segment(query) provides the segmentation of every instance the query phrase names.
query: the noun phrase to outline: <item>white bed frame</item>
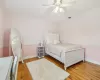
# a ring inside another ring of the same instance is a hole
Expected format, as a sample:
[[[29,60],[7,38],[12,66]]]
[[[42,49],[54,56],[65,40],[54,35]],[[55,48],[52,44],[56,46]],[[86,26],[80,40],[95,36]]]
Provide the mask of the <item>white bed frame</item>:
[[[81,49],[69,51],[65,53],[65,58],[64,62],[65,60],[64,65],[65,71],[66,69],[66,68],[72,65],[81,61],[85,62],[83,61],[85,61],[84,52],[85,54],[85,49],[83,48]]]
[[[47,54],[53,57],[63,63],[64,63],[64,68],[66,71],[66,68],[81,61],[85,62],[83,61],[85,61],[84,52],[85,54],[85,50],[86,49],[82,48],[80,49],[79,49],[68,51],[64,53],[62,53],[60,57],[56,55],[55,55],[51,52],[46,51]]]

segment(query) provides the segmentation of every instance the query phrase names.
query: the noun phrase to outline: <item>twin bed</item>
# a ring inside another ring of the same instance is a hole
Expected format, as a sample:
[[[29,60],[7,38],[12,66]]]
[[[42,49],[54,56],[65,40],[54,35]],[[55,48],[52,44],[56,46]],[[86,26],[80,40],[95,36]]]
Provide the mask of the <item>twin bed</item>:
[[[53,57],[63,63],[64,63],[64,68],[66,71],[66,68],[72,65],[81,61],[84,61],[84,50],[85,52],[84,48],[83,48],[79,45],[68,43],[63,44],[65,43],[61,43],[61,42],[59,38],[59,34],[51,33],[50,32],[48,36],[45,40],[45,52],[49,55]]]

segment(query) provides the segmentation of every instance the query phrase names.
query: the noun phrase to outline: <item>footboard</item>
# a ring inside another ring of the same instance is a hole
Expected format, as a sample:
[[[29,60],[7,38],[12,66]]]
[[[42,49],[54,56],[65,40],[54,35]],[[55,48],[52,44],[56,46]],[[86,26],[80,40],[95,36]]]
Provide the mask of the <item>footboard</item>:
[[[69,51],[65,53],[65,58],[64,63],[65,67],[64,65],[65,68],[70,66],[80,61],[84,61],[84,55],[85,49],[83,48],[81,49]]]

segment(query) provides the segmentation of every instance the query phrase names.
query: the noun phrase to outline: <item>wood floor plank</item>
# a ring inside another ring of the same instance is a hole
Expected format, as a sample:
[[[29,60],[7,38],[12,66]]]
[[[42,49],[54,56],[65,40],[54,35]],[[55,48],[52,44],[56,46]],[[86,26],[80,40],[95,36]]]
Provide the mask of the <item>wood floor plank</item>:
[[[68,68],[67,69],[66,71],[70,73],[70,76],[65,80],[100,80],[100,66],[98,65],[87,62],[81,62],[79,63],[74,65]],[[19,62],[18,71],[18,75],[17,80],[32,80],[31,74],[30,73],[26,65],[26,63],[33,61],[38,60],[38,58],[32,58],[30,59],[24,60],[25,63],[24,64],[20,63]],[[63,67],[64,65],[60,62],[53,58],[49,56],[46,56],[45,58],[55,64],[59,67],[63,69],[65,68]]]

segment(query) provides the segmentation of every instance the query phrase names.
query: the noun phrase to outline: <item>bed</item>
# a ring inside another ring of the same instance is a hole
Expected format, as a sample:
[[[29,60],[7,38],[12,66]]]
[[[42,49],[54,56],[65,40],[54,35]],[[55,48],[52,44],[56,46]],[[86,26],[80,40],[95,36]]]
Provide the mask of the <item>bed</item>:
[[[61,41],[59,39],[59,34],[52,33],[51,35],[51,32],[48,36],[48,37],[45,41],[45,52],[49,55],[58,60],[64,64],[64,68],[66,71],[66,68],[72,65],[81,61],[84,61],[84,51],[86,50],[79,45],[70,43],[61,43]]]

